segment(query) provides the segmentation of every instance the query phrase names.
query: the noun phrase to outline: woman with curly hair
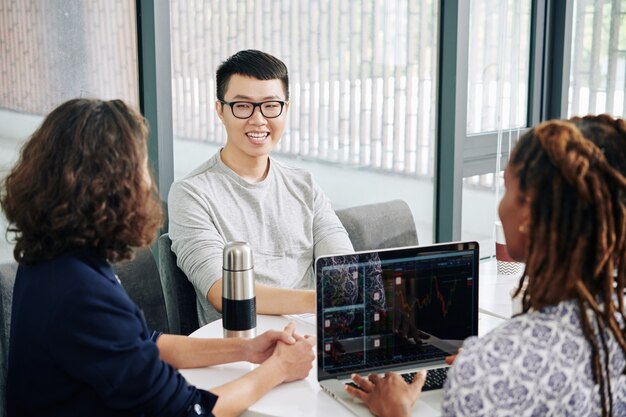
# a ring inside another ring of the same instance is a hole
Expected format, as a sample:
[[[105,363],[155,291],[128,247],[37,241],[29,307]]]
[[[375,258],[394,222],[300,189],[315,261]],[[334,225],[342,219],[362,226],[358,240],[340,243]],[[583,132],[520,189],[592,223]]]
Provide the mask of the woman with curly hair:
[[[541,123],[520,138],[513,151],[504,175],[506,190],[499,207],[509,254],[514,260],[525,262],[526,268],[517,291],[522,293],[523,312],[480,339],[468,339],[453,365],[444,388],[443,415],[452,416],[626,416],[626,320],[624,308],[624,292],[626,285],[626,122],[603,115]],[[418,383],[408,385],[395,375],[382,377],[374,375],[367,379],[356,375],[353,379],[363,387],[363,391],[347,388],[350,393],[364,400],[375,414],[382,416],[406,416],[419,395],[424,378],[421,374]]]
[[[0,202],[16,240],[14,254],[19,266],[14,289],[7,384],[8,415],[87,415],[91,416],[142,415],[235,415],[241,412],[271,388],[283,382],[306,377],[311,367],[313,340],[296,335],[291,324],[283,332],[269,331],[253,339],[210,340],[150,333],[139,309],[129,298],[115,276],[110,263],[133,257],[133,247],[144,247],[152,242],[162,219],[160,204],[147,164],[147,128],[143,118],[119,100],[108,101],[76,99],[63,104],[50,113],[23,148],[20,159],[3,183]],[[200,367],[241,360],[262,364],[253,371],[232,383],[215,388],[211,394],[188,385],[175,368]]]

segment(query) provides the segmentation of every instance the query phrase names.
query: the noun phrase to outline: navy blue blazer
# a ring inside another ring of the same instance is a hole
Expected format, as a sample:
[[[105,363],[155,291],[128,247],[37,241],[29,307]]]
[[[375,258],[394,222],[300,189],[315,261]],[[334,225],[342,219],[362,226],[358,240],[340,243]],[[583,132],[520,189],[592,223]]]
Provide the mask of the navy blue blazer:
[[[14,286],[7,383],[7,403],[9,416],[144,416],[153,415],[166,416],[209,415],[218,397],[190,386],[175,369],[161,360],[155,342],[158,335],[152,336],[139,309],[130,299],[118,281],[110,264],[91,250],[77,248],[55,259],[28,266],[19,266]]]

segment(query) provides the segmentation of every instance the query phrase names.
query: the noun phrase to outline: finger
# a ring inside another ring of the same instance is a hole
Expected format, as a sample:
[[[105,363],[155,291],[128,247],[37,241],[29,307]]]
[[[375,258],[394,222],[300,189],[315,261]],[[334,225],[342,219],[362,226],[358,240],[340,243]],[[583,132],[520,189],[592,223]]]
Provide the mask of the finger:
[[[312,346],[307,340],[303,339],[296,342],[296,346],[299,346],[299,348],[303,353],[306,352],[312,352],[313,348],[313,344]]]
[[[400,377],[400,375],[394,372],[387,372],[384,374],[384,378],[389,378],[389,379],[393,378]]]
[[[295,323],[291,322],[289,322],[285,327],[281,333],[279,337],[280,340],[285,343],[290,345],[295,343],[298,340],[295,336]]]
[[[352,374],[351,377],[352,381],[358,385],[362,389],[366,392],[370,392],[372,390],[373,386],[373,385],[368,379],[361,376],[357,374]]]
[[[296,343],[297,339],[292,335],[285,331],[284,331],[280,333],[279,339],[283,342],[290,345]]]
[[[305,334],[304,339],[308,344],[312,346],[312,347],[316,345],[316,336],[306,335]]]
[[[445,361],[447,365],[452,365],[455,360],[457,355],[450,355],[445,358]]]
[[[285,331],[270,330],[265,332],[258,337],[266,336],[267,339],[271,344],[272,347],[277,341],[281,341],[287,344],[294,344],[296,341],[292,335]]]
[[[377,374],[369,374],[368,377],[369,381],[370,381],[374,384],[378,383],[381,379],[383,379],[384,378]]]
[[[303,336],[298,333],[294,331],[295,332],[291,335],[298,341],[303,340],[304,338],[304,336]]]
[[[427,370],[420,370],[414,374],[412,383],[410,385],[414,386],[418,391],[422,391],[421,390],[424,385],[427,374]]]
[[[284,331],[284,332],[288,333],[290,336],[294,334],[296,326],[294,322],[292,321],[291,321],[285,326]]]
[[[368,395],[369,394],[361,389],[348,385],[344,385],[344,389],[351,395],[359,399],[365,403]]]

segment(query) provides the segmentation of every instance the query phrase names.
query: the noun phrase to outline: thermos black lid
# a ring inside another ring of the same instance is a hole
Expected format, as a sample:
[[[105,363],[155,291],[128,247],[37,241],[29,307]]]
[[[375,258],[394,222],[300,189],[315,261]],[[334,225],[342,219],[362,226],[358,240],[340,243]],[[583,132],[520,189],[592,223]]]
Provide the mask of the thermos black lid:
[[[249,245],[243,241],[231,241],[233,242],[228,242],[224,248],[223,255],[223,269],[231,271],[241,271],[248,270],[253,268],[253,264],[252,251]]]

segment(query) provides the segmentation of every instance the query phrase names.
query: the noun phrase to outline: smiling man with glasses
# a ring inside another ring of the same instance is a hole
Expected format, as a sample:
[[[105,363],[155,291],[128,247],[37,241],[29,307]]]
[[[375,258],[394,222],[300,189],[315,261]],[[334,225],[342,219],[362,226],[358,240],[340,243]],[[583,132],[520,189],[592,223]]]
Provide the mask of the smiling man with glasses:
[[[193,284],[199,297],[199,321],[202,325],[216,318],[216,310],[221,311],[222,281],[222,250],[227,242],[237,240],[247,241],[252,248],[256,282],[257,313],[266,314],[289,314],[315,311],[313,260],[321,255],[353,252],[348,235],[332,209],[328,199],[307,171],[289,166],[270,157],[270,153],[282,137],[289,108],[288,72],[284,63],[271,55],[257,50],[244,50],[233,55],[221,64],[216,73],[217,90],[216,111],[227,131],[227,144],[203,165],[172,185],[169,197],[169,232],[179,265]]]

